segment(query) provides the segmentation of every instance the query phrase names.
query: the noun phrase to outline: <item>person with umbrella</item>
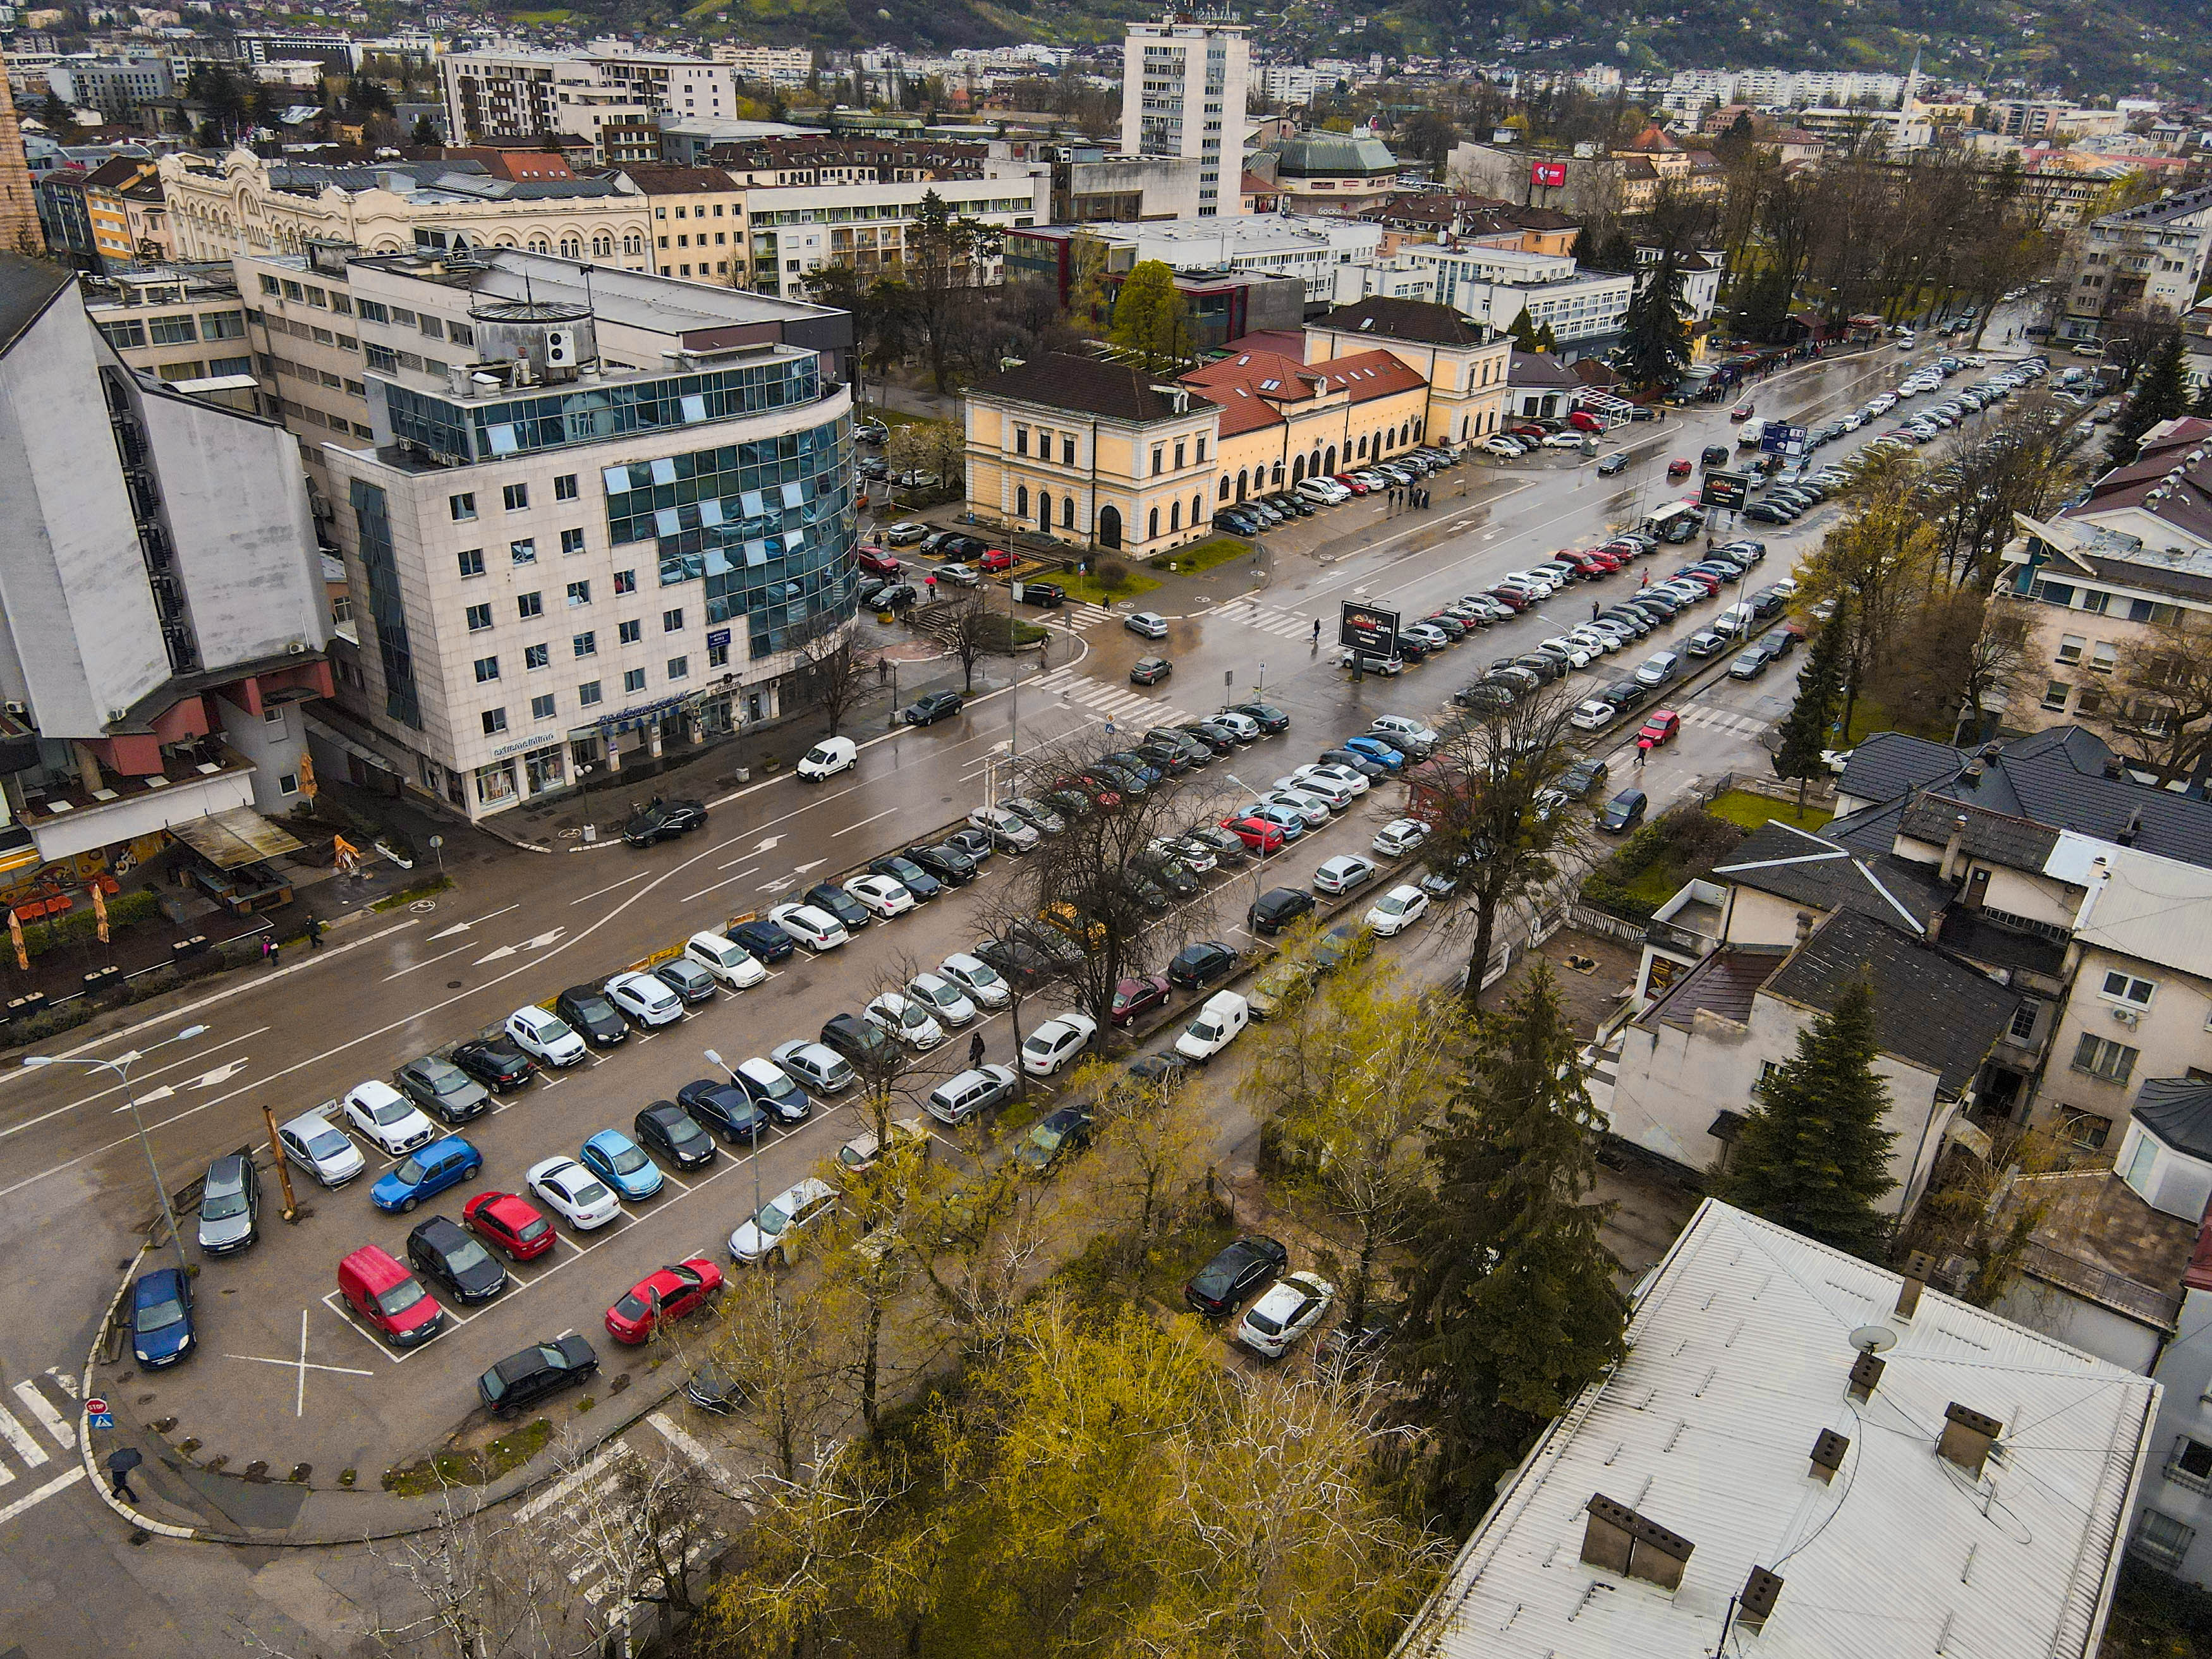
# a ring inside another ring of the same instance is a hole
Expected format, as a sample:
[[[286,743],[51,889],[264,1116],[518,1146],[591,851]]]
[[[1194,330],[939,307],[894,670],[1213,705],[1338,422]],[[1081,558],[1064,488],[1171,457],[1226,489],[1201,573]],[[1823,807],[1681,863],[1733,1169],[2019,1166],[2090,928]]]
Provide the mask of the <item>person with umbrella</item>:
[[[106,1461],[112,1495],[118,1499],[134,1504],[138,1501],[128,1481],[129,1473],[143,1462],[143,1455],[136,1448],[124,1447],[112,1453]]]

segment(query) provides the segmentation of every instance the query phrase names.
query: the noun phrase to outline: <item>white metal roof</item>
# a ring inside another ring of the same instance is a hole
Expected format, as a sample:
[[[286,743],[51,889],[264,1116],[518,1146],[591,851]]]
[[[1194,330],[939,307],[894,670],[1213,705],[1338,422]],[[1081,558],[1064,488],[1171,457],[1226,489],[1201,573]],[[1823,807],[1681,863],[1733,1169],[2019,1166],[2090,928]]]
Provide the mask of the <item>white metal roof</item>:
[[[1644,1285],[1631,1327],[1632,1351],[1614,1376],[1585,1392],[1518,1470],[1399,1650],[1407,1659],[1711,1659],[1751,1567],[1762,1565],[1785,1580],[1773,1615],[1759,1632],[1731,1629],[1724,1651],[1736,1659],[1855,1659],[1914,1653],[1956,1659],[2087,1659],[2100,1633],[2159,1385],[1992,1315],[1929,1291],[1908,1324],[1893,1319],[1900,1277],[1709,1200]],[[1586,1503],[1601,1492],[1693,1544],[1681,1586],[1673,1593],[1580,1562]],[[1933,1451],[1954,1401],[2003,1422],[2002,1437],[1978,1480]],[[1873,1323],[1896,1333],[1878,1389],[1863,1405],[1846,1395],[1853,1330]],[[1851,1442],[1832,1483],[1810,1479],[1810,1450],[1822,1429]]]
[[[2086,887],[2075,921],[2074,935],[2081,944],[2212,980],[2212,933],[2203,923],[2212,907],[2212,869],[2063,831],[2045,865],[2045,873]]]

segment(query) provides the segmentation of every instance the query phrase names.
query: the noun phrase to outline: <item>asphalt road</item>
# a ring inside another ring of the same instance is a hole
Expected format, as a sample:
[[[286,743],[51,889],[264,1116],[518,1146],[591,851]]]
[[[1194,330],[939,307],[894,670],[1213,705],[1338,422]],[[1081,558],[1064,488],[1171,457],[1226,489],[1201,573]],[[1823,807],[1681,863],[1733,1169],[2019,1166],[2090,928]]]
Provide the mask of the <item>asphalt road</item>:
[[[1570,545],[1588,545],[1683,491],[1662,466],[1732,431],[1721,408],[1625,432],[1632,463],[1623,474],[1462,465],[1468,492],[1318,560],[1277,546],[1261,568],[1228,565],[1135,602],[1172,617],[1164,646],[1082,614],[1083,659],[934,726],[870,742],[857,772],[811,788],[779,778],[716,802],[707,830],[660,848],[526,855],[466,831],[448,836],[459,885],[429,906],[356,922],[325,951],[185,994],[137,1029],[83,1045],[82,1057],[111,1059],[199,1021],[205,1035],[149,1055],[133,1074],[166,1183],[179,1188],[218,1154],[262,1139],[264,1103],[284,1118],[510,1012],[910,840],[981,801],[987,768],[1004,750],[1085,728],[1134,732],[1257,692],[1291,713],[1292,731],[1214,765],[1261,787],[1384,712],[1433,716],[1484,662],[1580,622],[1589,599],[1632,589],[1635,568],[1481,635],[1398,678],[1351,681],[1310,630],[1355,597],[1418,613]],[[292,1228],[268,1214],[259,1245],[200,1274],[198,1357],[161,1377],[102,1374],[120,1407],[139,1421],[170,1417],[230,1466],[311,1464],[318,1485],[353,1467],[368,1485],[388,1462],[432,1444],[470,1410],[475,1375],[502,1353],[567,1328],[591,1334],[611,1370],[623,1356],[599,1324],[609,1301],[653,1267],[695,1252],[728,1261],[723,1241],[755,1202],[805,1173],[860,1126],[837,1109],[635,1206],[605,1232],[563,1241],[503,1297],[417,1352],[398,1355],[335,1310],[332,1272],[345,1250],[372,1242],[395,1250],[412,1223],[489,1184],[516,1189],[530,1161],[564,1151],[710,1071],[700,1051],[759,1054],[976,939],[975,894],[951,896],[820,959],[795,956],[772,981],[511,1097],[470,1136],[486,1154],[484,1176],[406,1218],[377,1213],[362,1182],[332,1194],[301,1191],[313,1213]],[[262,1603],[264,1631],[331,1629],[345,1575],[246,1552],[125,1545],[111,1515],[69,1477],[84,1350],[154,1208],[124,1093],[106,1074],[58,1067],[0,1075],[0,1237],[12,1266],[0,1292],[0,1605],[28,1654],[188,1652],[233,1638],[240,1607]],[[1722,771],[1765,766],[1755,731],[1787,705],[1790,674],[1707,698],[1727,720],[1693,714],[1642,780],[1658,805]],[[1895,383],[1912,359],[1887,350],[1817,365],[1753,390],[1761,417],[1819,420]],[[1252,885],[1243,877],[1162,925],[1162,960],[1188,937],[1230,937]],[[1766,539],[1760,580],[1778,579],[1838,510],[1832,506]],[[1272,880],[1296,877],[1372,833],[1365,818],[1299,844]],[[1129,663],[1155,653],[1175,661],[1174,678],[1146,691],[1127,686]],[[1734,596],[1723,595],[1613,660],[1684,637]],[[965,1031],[923,1063],[945,1072],[965,1061]],[[1004,1017],[982,1026],[993,1060],[1012,1058]]]

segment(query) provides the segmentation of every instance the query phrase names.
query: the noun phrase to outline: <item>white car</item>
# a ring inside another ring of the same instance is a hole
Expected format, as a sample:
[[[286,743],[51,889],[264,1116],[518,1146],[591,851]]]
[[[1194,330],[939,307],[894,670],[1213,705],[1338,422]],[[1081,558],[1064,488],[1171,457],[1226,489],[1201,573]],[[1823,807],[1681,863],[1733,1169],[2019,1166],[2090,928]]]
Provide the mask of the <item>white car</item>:
[[[1441,739],[1439,732],[1409,717],[1382,714],[1371,722],[1370,731],[1395,738],[1408,739],[1418,747],[1432,750]]]
[[[1617,717],[1617,711],[1613,704],[1601,699],[1591,699],[1579,702],[1570,716],[1569,725],[1578,730],[1591,731],[1598,730],[1612,723]]]
[[[1292,775],[1293,787],[1310,787],[1316,784],[1327,784],[1346,790],[1354,797],[1366,793],[1370,787],[1370,781],[1365,775],[1346,766],[1326,763],[1313,763],[1298,768]]]
[[[1593,653],[1590,648],[1565,637],[1555,637],[1540,642],[1540,647],[1565,657],[1571,667],[1578,670],[1587,668],[1592,659]]]
[[[525,1177],[529,1190],[546,1203],[578,1231],[592,1231],[614,1220],[622,1212],[619,1199],[612,1190],[573,1158],[560,1155],[530,1167]]]
[[[797,764],[795,770],[802,781],[818,781],[838,772],[855,766],[857,763],[857,745],[850,738],[833,737],[822,740],[806,753]]]
[[[997,970],[972,954],[957,953],[945,958],[939,967],[941,974],[981,1007],[994,1009],[1005,1006],[1010,1000],[1010,988]]]
[[[1340,781],[1310,775],[1309,769],[1301,768],[1300,772],[1274,780],[1276,790],[1285,794],[1303,794],[1319,799],[1333,811],[1342,811],[1351,805],[1357,793]]]
[[[1224,710],[1206,717],[1212,723],[1226,727],[1232,732],[1239,742],[1255,741],[1264,734],[1256,720],[1239,711]]]
[[[555,1066],[563,1067],[582,1062],[587,1056],[587,1046],[582,1037],[558,1017],[533,1005],[518,1010],[505,1022],[506,1033],[528,1054]]]
[[[1588,624],[1570,631],[1565,637],[1568,641],[1581,645],[1595,656],[1611,653],[1621,648],[1623,642],[1618,635]]]
[[[947,1030],[962,1028],[977,1017],[978,1010],[975,1002],[963,988],[941,974],[925,971],[915,976],[905,988],[908,994]]]
[[[392,1157],[399,1157],[438,1139],[439,1130],[430,1120],[391,1085],[374,1079],[357,1086],[343,1098],[343,1110],[349,1121],[359,1133]]]
[[[1222,991],[1210,997],[1175,1043],[1176,1054],[1194,1064],[1204,1065],[1224,1049],[1250,1024],[1250,1006],[1243,996],[1233,991]]]
[[[1328,802],[1321,797],[1300,789],[1279,787],[1263,798],[1261,804],[1277,805],[1292,814],[1308,829],[1317,828],[1328,821],[1331,810]]]
[[[734,1261],[749,1264],[757,1262],[799,1235],[810,1224],[835,1212],[839,1194],[823,1181],[810,1176],[763,1205],[757,1214],[740,1224],[729,1237],[729,1250]]]
[[[1497,434],[1485,440],[1480,447],[1486,453],[1506,458],[1519,457],[1525,453],[1521,445],[1516,441],[1503,434]]]
[[[945,1041],[945,1031],[923,1003],[896,993],[884,993],[870,1000],[862,1013],[869,1022],[890,1033],[898,1041],[916,1050],[924,1052],[938,1046]]]
[[[1023,1045],[1020,1055],[1023,1070],[1031,1075],[1042,1077],[1054,1075],[1085,1047],[1097,1033],[1097,1022],[1088,1014],[1073,1010],[1044,1022],[1033,1030]]]
[[[1325,895],[1340,896],[1349,893],[1374,878],[1377,868],[1371,860],[1356,854],[1340,854],[1328,859],[1315,870],[1311,883],[1316,890]]]
[[[1430,826],[1421,821],[1402,817],[1388,823],[1372,839],[1370,848],[1379,856],[1395,859],[1414,851],[1426,840],[1431,832]]]
[[[829,913],[809,904],[784,904],[771,908],[767,919],[794,940],[818,954],[846,944],[849,937],[842,922]]]
[[[1531,571],[1509,572],[1504,581],[1532,592],[1540,599],[1547,599],[1558,591],[1559,584],[1552,578],[1541,573]]]
[[[1379,936],[1389,937],[1403,931],[1425,915],[1429,904],[1428,896],[1419,885],[1407,884],[1390,889],[1366,914],[1363,921]]]
[[[881,540],[889,546],[902,546],[919,543],[930,533],[928,526],[919,522],[908,520],[894,524],[882,532]]]
[[[1547,435],[1541,441],[1542,447],[1558,449],[1580,449],[1587,440],[1587,434],[1578,432],[1564,432]]]
[[[887,920],[914,909],[916,902],[912,893],[902,884],[889,876],[869,874],[853,878],[844,884],[844,890],[878,920]]]
[[[649,973],[627,972],[611,978],[603,987],[606,995],[623,1014],[649,1028],[672,1024],[683,1017],[683,1002],[665,983]]]
[[[1326,478],[1307,478],[1293,487],[1295,493],[1319,505],[1335,505],[1351,498],[1351,492],[1345,487]]]
[[[702,968],[719,982],[731,989],[743,989],[764,981],[769,975],[766,966],[741,946],[720,933],[703,931],[692,935],[684,946],[685,957]]]
[[[968,824],[987,835],[994,845],[1018,854],[1035,849],[1042,837],[1038,829],[1002,806],[983,806],[969,812]]]
[[[1334,1304],[1335,1287],[1310,1271],[1299,1271],[1277,1280],[1246,1312],[1237,1333],[1237,1340],[1264,1358],[1279,1358],[1322,1321]]]
[[[313,1176],[325,1188],[335,1188],[357,1177],[366,1166],[360,1148],[320,1111],[308,1112],[286,1122],[278,1131],[278,1140],[288,1160]]]
[[[922,1118],[909,1117],[891,1120],[885,1142],[880,1142],[873,1129],[864,1131],[842,1145],[835,1156],[842,1170],[861,1172],[878,1164],[887,1150],[893,1154],[907,1148],[918,1146],[924,1159],[929,1156],[929,1128]]]

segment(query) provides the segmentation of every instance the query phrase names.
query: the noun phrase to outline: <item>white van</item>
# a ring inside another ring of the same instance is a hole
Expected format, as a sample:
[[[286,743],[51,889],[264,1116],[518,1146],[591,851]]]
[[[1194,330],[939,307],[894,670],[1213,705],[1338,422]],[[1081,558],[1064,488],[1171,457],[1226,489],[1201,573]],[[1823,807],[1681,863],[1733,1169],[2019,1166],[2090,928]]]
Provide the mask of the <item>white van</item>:
[[[1237,992],[1223,991],[1209,998],[1175,1045],[1177,1053],[1194,1063],[1204,1064],[1225,1048],[1249,1024],[1249,1010],[1246,999]]]
[[[741,989],[761,982],[769,977],[765,965],[742,947],[719,933],[703,931],[692,935],[684,946],[684,955],[729,989]]]
[[[1759,448],[1767,422],[1753,417],[1744,422],[1738,430],[1736,447],[1741,450],[1754,450]]]
[[[797,764],[796,773],[802,781],[819,781],[856,764],[857,745],[851,738],[842,737],[830,737],[815,745]]]
[[[1747,635],[1753,625],[1754,618],[1753,606],[1747,601],[1732,605],[1723,611],[1710,624],[1711,630],[1729,638],[1740,638]]]

